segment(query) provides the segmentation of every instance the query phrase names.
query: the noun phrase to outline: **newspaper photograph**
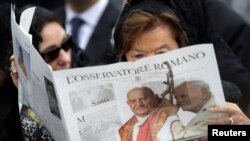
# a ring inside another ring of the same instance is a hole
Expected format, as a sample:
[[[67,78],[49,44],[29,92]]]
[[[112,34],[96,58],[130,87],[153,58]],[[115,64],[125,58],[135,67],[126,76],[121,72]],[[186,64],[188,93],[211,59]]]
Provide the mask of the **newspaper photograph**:
[[[206,122],[209,117],[220,116],[208,112],[208,108],[214,105],[225,101],[212,44],[204,44],[185,48],[153,57],[142,59],[135,62],[123,62],[110,65],[93,67],[79,68],[53,72],[56,87],[61,87],[58,91],[60,101],[64,103],[62,108],[63,112],[74,113],[65,115],[66,125],[69,129],[69,137],[73,139],[84,140],[121,140],[123,141],[132,139],[134,134],[141,138],[150,138],[156,137],[160,140],[175,140],[195,137],[207,134],[207,126]],[[151,103],[155,103],[153,108],[146,108],[146,102]],[[172,105],[178,105],[178,107],[175,114],[171,108]],[[78,131],[79,138],[71,136]],[[140,131],[142,125],[145,125],[145,131]],[[143,119],[137,118],[147,113]],[[109,136],[110,133],[117,136]],[[91,133],[94,138],[89,137]],[[76,119],[74,123],[71,119]],[[147,124],[147,120],[152,121]],[[143,132],[141,137],[139,132]],[[104,128],[107,130],[99,131]],[[138,120],[142,120],[141,124]],[[90,125],[92,127],[85,128]],[[135,126],[139,126],[136,130]],[[142,135],[149,135],[145,137]],[[105,127],[104,125],[110,125]]]
[[[18,66],[18,72],[21,78],[20,81],[19,94],[22,98],[18,101],[26,106],[22,108],[26,116],[38,115],[32,118],[39,123],[39,127],[48,129],[45,135],[50,133],[54,140],[67,141],[113,141],[150,140],[168,141],[175,140],[191,140],[195,138],[206,139],[207,131],[207,120],[212,117],[217,117],[222,115],[210,113],[208,109],[217,104],[225,102],[223,91],[213,46],[212,44],[206,44],[194,45],[151,57],[141,59],[134,62],[121,62],[108,65],[53,71],[48,64],[46,64],[32,44],[30,34],[14,21],[14,13],[12,13],[12,31],[13,35],[15,56]]]

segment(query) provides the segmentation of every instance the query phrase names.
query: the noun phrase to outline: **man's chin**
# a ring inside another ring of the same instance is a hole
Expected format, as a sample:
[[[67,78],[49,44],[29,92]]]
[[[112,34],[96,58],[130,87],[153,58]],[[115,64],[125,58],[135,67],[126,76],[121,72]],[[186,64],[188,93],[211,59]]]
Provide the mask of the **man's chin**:
[[[143,118],[144,117],[148,115],[146,114],[137,114],[136,116]]]
[[[136,115],[140,117],[143,117],[148,115],[149,113],[150,115],[149,111],[140,111],[142,112],[137,112]]]

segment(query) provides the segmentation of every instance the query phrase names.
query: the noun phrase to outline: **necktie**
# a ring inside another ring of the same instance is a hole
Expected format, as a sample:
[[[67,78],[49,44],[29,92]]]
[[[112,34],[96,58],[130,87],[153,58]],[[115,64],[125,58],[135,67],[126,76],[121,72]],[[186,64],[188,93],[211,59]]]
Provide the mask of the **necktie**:
[[[84,21],[81,19],[77,17],[76,17],[71,20],[72,30],[72,37],[75,43],[79,45],[79,37],[78,36],[79,30],[82,25],[83,23],[84,25]]]

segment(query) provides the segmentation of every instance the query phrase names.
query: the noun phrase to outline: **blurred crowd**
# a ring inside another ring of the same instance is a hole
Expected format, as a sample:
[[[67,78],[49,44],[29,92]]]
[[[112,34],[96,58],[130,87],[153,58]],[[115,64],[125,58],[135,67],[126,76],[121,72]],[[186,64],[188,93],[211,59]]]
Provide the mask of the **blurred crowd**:
[[[0,140],[34,140],[33,134],[28,135],[26,126],[22,120],[33,120],[22,116],[18,109],[23,109],[18,104],[18,95],[17,84],[18,76],[12,55],[12,45],[10,21],[10,3],[15,4],[17,8],[17,15],[27,7],[38,6],[37,14],[34,15],[32,26],[29,33],[33,35],[33,44],[46,62],[55,70],[67,69],[75,67],[95,66],[114,63],[120,61],[133,61],[142,57],[147,57],[147,54],[142,54],[146,49],[138,53],[131,52],[134,48],[134,44],[137,40],[137,36],[143,35],[150,31],[151,27],[147,29],[142,26],[140,30],[130,26],[144,21],[134,21],[139,18],[132,16],[146,16],[151,17],[147,13],[153,14],[165,11],[164,6],[161,10],[152,8],[146,4],[142,9],[137,7],[141,1],[129,0],[127,3],[126,0],[0,0],[0,111]],[[226,99],[229,103],[224,106],[212,109],[213,112],[229,112],[230,118],[224,118],[223,120],[211,119],[210,123],[217,124],[232,124],[232,118],[235,118],[233,124],[245,123],[249,124],[250,110],[249,103],[250,105],[250,39],[250,0],[168,0],[171,2],[163,2],[167,10],[173,8],[178,20],[169,18],[180,27],[172,34],[178,36],[185,32],[177,41],[174,41],[173,48],[161,51],[166,52],[175,48],[180,48],[188,45],[204,43],[212,43],[214,44],[221,77],[223,81],[223,86]],[[34,127],[37,131],[36,136],[41,136],[41,133],[46,133],[46,139],[53,140],[47,132],[45,127],[41,129]],[[130,29],[136,29],[137,33],[130,31]],[[233,93],[231,88],[236,91],[237,94]],[[24,107],[31,112],[30,107]],[[234,109],[232,110],[226,110],[225,108]],[[244,122],[239,120],[244,118]]]

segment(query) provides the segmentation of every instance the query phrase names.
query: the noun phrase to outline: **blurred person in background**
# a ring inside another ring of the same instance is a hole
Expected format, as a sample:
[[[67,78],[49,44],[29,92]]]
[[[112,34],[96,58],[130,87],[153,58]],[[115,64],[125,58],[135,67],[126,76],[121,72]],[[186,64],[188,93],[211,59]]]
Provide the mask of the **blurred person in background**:
[[[225,4],[226,2],[227,1],[229,2],[231,0],[209,0],[205,0],[205,2],[211,12],[211,16],[215,26],[214,26],[216,31],[221,35],[231,49],[240,60],[241,61],[243,66],[247,68],[250,73],[250,59],[249,55],[250,51],[250,42],[249,38],[250,36],[250,24],[242,17],[232,9],[232,8]],[[244,0],[232,0],[238,3],[244,2]],[[250,110],[249,113],[250,115]]]
[[[64,4],[64,0],[0,0],[1,1],[8,1],[10,3],[15,4],[17,8],[22,8],[28,5],[40,6],[50,10],[52,10],[60,5],[63,5]]]
[[[71,34],[73,39],[78,45],[82,51],[85,50],[90,59],[88,65],[90,66],[103,64],[107,64],[111,63],[115,61],[114,52],[113,42],[111,39],[112,33],[118,17],[120,15],[120,11],[122,6],[122,1],[116,0],[67,0],[64,6],[58,7],[55,11],[60,18],[65,22],[65,26],[67,33]],[[78,54],[78,52],[74,54]]]
[[[10,4],[8,3],[1,3],[0,6],[0,112],[0,139],[1,141],[6,140],[22,140],[22,137],[20,121],[18,105],[18,94],[17,90],[12,81],[11,78],[9,70],[9,60],[10,56],[12,53],[12,42],[10,22]]]
[[[230,7],[236,12],[240,15],[250,24],[250,14],[249,16],[250,10],[250,1],[248,0],[217,0],[219,1],[226,4],[226,5]]]

